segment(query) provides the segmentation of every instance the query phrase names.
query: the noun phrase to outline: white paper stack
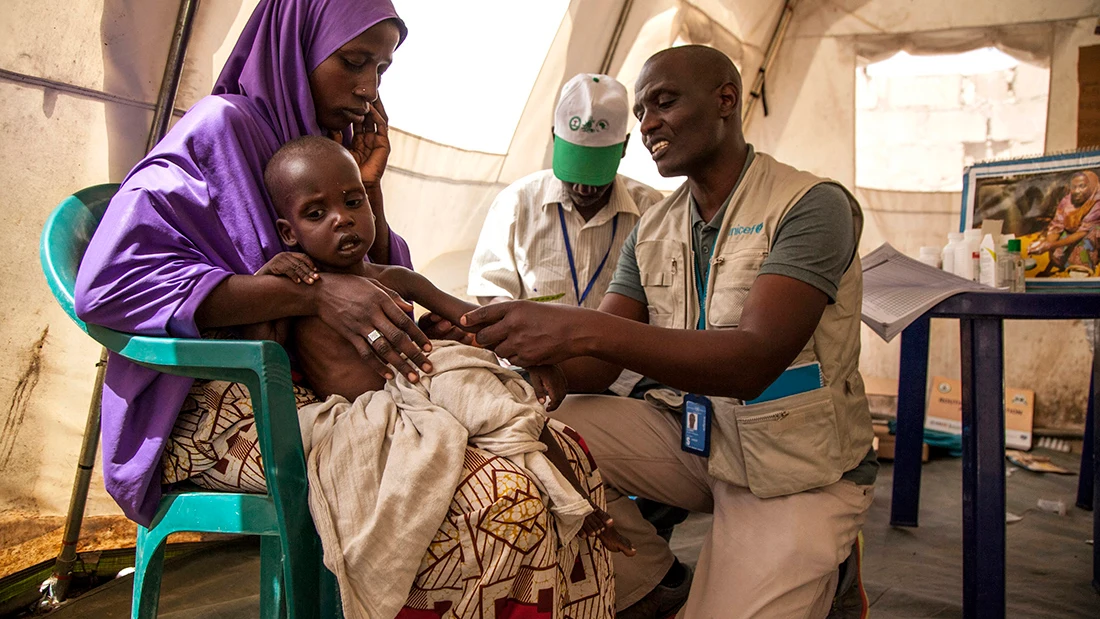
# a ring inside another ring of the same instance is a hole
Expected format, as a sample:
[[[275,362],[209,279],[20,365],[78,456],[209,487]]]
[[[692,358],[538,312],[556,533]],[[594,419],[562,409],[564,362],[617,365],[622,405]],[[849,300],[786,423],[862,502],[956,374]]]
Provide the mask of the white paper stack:
[[[904,255],[886,243],[862,258],[863,274],[863,296],[862,321],[887,342],[891,340],[925,312],[945,299],[961,292],[976,291],[991,291],[995,289],[927,265]]]

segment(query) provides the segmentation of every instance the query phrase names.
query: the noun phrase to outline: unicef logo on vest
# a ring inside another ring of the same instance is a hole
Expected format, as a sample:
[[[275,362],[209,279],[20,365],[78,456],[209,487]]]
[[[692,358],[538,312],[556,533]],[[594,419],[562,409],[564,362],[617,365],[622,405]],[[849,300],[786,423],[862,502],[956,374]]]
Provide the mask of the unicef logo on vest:
[[[732,237],[736,236],[758,234],[762,232],[763,228],[763,223],[759,223],[754,225],[743,226],[735,225],[730,228],[728,236]]]

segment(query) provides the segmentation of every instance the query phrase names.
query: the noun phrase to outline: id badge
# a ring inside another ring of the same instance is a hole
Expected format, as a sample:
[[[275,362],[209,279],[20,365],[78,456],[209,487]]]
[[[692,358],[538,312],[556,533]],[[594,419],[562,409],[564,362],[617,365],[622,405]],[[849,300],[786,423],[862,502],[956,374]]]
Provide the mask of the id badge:
[[[710,428],[713,409],[711,401],[705,396],[693,394],[685,394],[684,398],[682,422],[682,451],[709,458],[710,448]]]

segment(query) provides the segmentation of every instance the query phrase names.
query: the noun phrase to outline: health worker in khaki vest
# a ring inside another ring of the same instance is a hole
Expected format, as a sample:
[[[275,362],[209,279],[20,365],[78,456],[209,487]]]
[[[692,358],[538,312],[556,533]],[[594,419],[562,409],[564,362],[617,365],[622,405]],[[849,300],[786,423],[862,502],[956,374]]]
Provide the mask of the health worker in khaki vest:
[[[686,184],[645,213],[623,247],[616,273],[598,310],[518,301],[485,306],[463,317],[464,326],[478,331],[476,341],[520,365],[561,363],[574,393],[601,393],[626,367],[670,387],[648,391],[644,400],[596,395],[570,395],[555,414],[583,435],[605,477],[609,513],[639,550],[635,558],[615,557],[617,607],[622,618],[665,617],[678,610],[685,618],[826,617],[837,589],[840,564],[849,557],[872,498],[877,465],[872,449],[872,432],[863,383],[858,370],[862,276],[856,249],[862,226],[862,212],[852,195],[839,185],[781,163],[746,144],[741,125],[742,84],[734,65],[723,54],[707,47],[687,46],[661,51],[646,62],[636,84],[634,110],[646,146],[663,177],[687,176]],[[714,515],[694,575],[677,561],[666,542],[643,520],[629,494]]]

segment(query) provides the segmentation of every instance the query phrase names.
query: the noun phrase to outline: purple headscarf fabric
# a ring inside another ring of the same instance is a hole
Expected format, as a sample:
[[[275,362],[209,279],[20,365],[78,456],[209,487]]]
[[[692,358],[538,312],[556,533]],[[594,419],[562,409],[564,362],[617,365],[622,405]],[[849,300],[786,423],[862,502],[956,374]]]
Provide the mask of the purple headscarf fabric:
[[[398,16],[389,0],[261,0],[246,26],[216,84],[213,95],[200,100],[126,178],[91,241],[78,271],[75,296],[77,314],[86,322],[136,334],[199,337],[194,313],[212,290],[231,274],[252,274],[283,248],[274,224],[276,217],[262,184],[264,166],[279,146],[301,135],[321,135],[308,82],[310,72],[335,51],[373,25]],[[150,371],[112,353],[107,369],[102,402],[103,468],[106,488],[128,517],[145,526],[152,522],[161,494],[160,465],[163,449],[193,380]],[[392,231],[390,263],[412,267],[407,244]]]

